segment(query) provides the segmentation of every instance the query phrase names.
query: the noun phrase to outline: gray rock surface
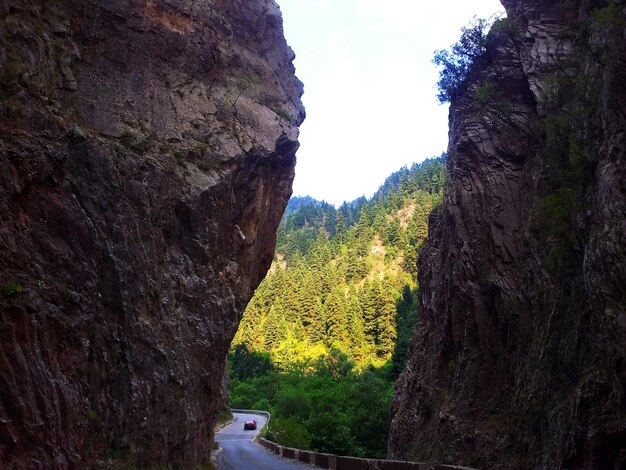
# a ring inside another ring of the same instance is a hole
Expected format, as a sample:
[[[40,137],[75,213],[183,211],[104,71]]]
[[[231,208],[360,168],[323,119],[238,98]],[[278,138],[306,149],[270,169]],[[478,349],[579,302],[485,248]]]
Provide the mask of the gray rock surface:
[[[451,103],[447,185],[442,206],[431,216],[428,240],[419,257],[420,309],[421,324],[411,342],[406,369],[396,384],[389,456],[506,469],[617,469],[626,466],[626,164],[624,154],[626,146],[626,34],[623,3],[506,0],[508,19],[491,31],[487,56],[477,63],[466,89]]]
[[[284,40],[280,12],[273,0],[182,0],[33,2],[17,0],[0,3],[0,312],[0,466],[4,468],[87,468],[126,464],[149,466],[166,464],[192,468],[208,459],[227,352],[246,303],[272,262],[276,229],[291,191],[299,125],[304,118],[301,83],[294,77],[293,53]]]

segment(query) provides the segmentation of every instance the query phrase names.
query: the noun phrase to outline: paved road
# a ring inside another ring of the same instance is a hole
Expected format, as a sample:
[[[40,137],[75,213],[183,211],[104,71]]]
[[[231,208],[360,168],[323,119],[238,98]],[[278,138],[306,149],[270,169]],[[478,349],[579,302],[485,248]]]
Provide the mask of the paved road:
[[[295,470],[320,469],[318,467],[279,457],[257,443],[253,442],[254,438],[266,423],[266,418],[258,415],[234,413],[235,421],[225,427],[217,433],[216,438],[220,448],[216,453],[214,461],[219,470]],[[254,419],[259,423],[256,431],[243,431],[244,421]]]

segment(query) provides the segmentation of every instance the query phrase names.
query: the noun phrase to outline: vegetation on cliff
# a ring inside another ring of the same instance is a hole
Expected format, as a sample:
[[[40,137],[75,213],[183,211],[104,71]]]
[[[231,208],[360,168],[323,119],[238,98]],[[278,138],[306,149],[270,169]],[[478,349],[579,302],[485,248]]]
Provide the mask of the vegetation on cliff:
[[[451,462],[484,468],[622,468],[625,464],[626,328],[624,215],[625,82],[626,44],[624,40],[626,17],[623,2],[607,1],[536,2],[512,0],[504,2],[509,17],[497,23],[485,39],[485,50],[474,57],[461,81],[440,82],[442,97],[451,101],[447,191],[419,258],[420,323],[407,356],[407,367],[397,382],[392,407],[392,429],[399,439],[390,442],[390,456]]]
[[[433,63],[440,66],[437,97],[441,104],[449,102],[463,90],[476,60],[486,53],[487,35],[493,21],[489,19],[478,18],[474,17],[470,23],[462,28],[459,40],[448,48],[434,51]]]

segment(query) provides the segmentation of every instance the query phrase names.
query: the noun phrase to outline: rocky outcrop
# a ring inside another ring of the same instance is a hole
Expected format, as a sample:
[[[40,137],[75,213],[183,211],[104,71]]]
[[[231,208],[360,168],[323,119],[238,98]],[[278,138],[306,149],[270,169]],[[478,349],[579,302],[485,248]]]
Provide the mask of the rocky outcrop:
[[[280,11],[273,0],[127,1],[72,0],[65,2],[14,0],[0,3],[0,359],[0,468],[88,468],[121,465],[168,465],[190,468],[208,459],[227,351],[247,301],[272,262],[277,227],[291,190],[299,125],[303,119],[302,86],[294,75],[293,54],[284,41]]]
[[[485,468],[520,469],[618,469],[626,465],[626,163],[626,36],[624,3],[620,2],[506,0],[507,20],[496,22],[489,36],[487,54],[476,63],[466,87],[451,103],[446,187],[443,205],[431,215],[428,240],[419,258],[421,323],[411,343],[406,367],[395,388],[390,457],[451,462]]]

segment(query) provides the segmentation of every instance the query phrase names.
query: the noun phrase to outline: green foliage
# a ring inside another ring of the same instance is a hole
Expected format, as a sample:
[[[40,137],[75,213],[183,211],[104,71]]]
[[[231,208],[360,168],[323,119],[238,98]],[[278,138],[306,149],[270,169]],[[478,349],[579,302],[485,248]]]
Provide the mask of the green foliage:
[[[99,421],[99,417],[98,413],[94,410],[93,409],[89,409],[86,411],[86,415],[89,421],[93,422],[97,422]]]
[[[407,336],[398,328],[413,328],[406,320],[399,324],[397,307],[404,289],[414,290],[417,274],[417,253],[427,234],[428,213],[440,202],[444,181],[444,156],[403,168],[389,177],[369,201],[360,198],[337,209],[328,204],[308,198],[293,198],[289,203],[278,233],[278,255],[271,272],[258,288],[248,306],[233,345],[246,345],[246,350],[267,352],[273,360],[304,370],[317,367],[325,360],[343,354],[356,370],[362,370],[371,365],[380,366],[392,358],[397,338]],[[396,355],[394,360],[403,360],[404,355]],[[417,314],[410,320],[417,323]]]
[[[297,388],[286,388],[278,391],[274,400],[277,408],[283,415],[295,417],[301,420],[306,420],[310,415],[312,407],[310,396],[304,392],[304,390]]]
[[[478,86],[475,92],[474,96],[474,100],[483,105],[491,104],[495,100],[500,99],[499,91],[496,85],[492,82],[488,82]]]
[[[230,382],[230,405],[235,408],[269,410],[272,414],[268,437],[283,445],[349,455],[385,458],[392,383],[404,365],[408,341],[418,321],[416,287],[417,253],[427,234],[428,214],[440,203],[445,179],[445,158],[441,157],[400,169],[389,177],[371,199],[359,198],[338,208],[307,197],[290,199],[278,233],[277,256],[269,274],[257,289],[246,310],[229,356]]]
[[[540,200],[536,207],[535,216],[541,224],[546,233],[550,236],[561,239],[565,238],[570,225],[573,207],[573,194],[571,189],[565,188],[560,188],[557,192],[549,195]]]
[[[604,85],[611,82],[610,77],[615,63],[616,45],[620,43],[624,20],[612,1],[605,7],[592,10],[590,15],[566,31],[566,39],[573,41],[580,47],[568,57],[567,67],[556,69],[546,81],[545,91],[541,98],[546,111],[537,124],[536,134],[539,144],[538,174],[542,174],[541,187],[546,188],[542,197],[536,201],[531,212],[531,225],[545,246],[546,267],[558,285],[567,290],[582,279],[583,252],[581,241],[584,237],[580,211],[585,194],[589,186],[595,184],[595,163],[599,146],[597,139],[601,134],[601,123],[604,118],[600,115],[599,106]],[[586,69],[589,73],[572,74],[571,69]],[[601,76],[593,73],[594,67],[602,71]]]
[[[162,291],[158,288],[153,288],[151,291],[152,296],[156,301],[157,303],[161,303],[163,295],[162,296]]]
[[[139,140],[132,132],[126,131],[120,135],[119,139],[121,144],[137,153],[142,154],[146,153],[153,147],[153,143],[151,139],[145,139]]]
[[[605,7],[592,10],[591,15],[595,23],[601,27],[614,26],[618,28],[623,29],[626,23],[626,19],[623,15],[623,6],[620,2],[612,1]]]
[[[338,374],[330,372],[329,364],[320,362],[319,367],[308,372],[290,370],[283,373],[269,372],[264,376],[248,379],[245,384],[235,379],[231,382],[230,399],[233,407],[237,404],[272,402],[273,406],[255,409],[267,409],[273,414],[267,438],[286,446],[341,454],[385,458],[386,451],[389,410],[393,387],[384,370],[368,371],[356,375],[348,372]],[[334,357],[340,361],[346,359]]]
[[[521,27],[517,22],[505,17],[505,18],[496,17],[489,31],[489,36],[494,36],[497,38],[513,38],[521,32]]]
[[[439,74],[439,80],[437,84],[438,92],[437,97],[440,103],[450,102],[459,92],[463,90],[476,60],[486,54],[487,34],[492,21],[488,19],[481,19],[474,17],[469,24],[461,29],[461,38],[448,49],[435,50],[434,54],[433,63],[441,67]]]
[[[311,436],[300,420],[291,416],[289,417],[279,417],[272,419],[266,437],[269,440],[279,443],[284,446],[301,449],[308,449],[311,444]]]
[[[411,291],[409,287],[405,286],[401,299],[399,299],[396,306],[397,312],[397,338],[394,347],[390,367],[390,372],[391,378],[396,379],[400,374],[406,361],[406,357],[408,350],[408,345],[418,322],[418,297],[415,292]]]
[[[282,108],[277,108],[273,110],[277,115],[289,123],[293,122],[292,121],[292,118],[289,112],[286,110]]]
[[[332,349],[328,355],[323,355],[319,356],[314,365],[317,374],[321,376],[329,376],[335,378],[348,377],[352,372],[355,365],[348,357],[345,353],[338,349]]]
[[[242,343],[235,346],[233,351],[229,352],[228,360],[231,376],[241,380],[243,380],[264,375],[273,370],[272,364],[269,358],[269,354],[264,352],[250,351],[246,343]]]
[[[7,281],[0,290],[0,294],[5,297],[9,298],[10,297],[14,297],[20,294],[24,291],[23,287],[17,282],[13,281]]]
[[[227,423],[233,419],[233,416],[229,409],[225,407],[220,410],[217,417],[216,424],[221,425]]]
[[[571,251],[574,249],[576,235],[574,225],[574,218],[576,211],[576,200],[577,194],[573,188],[561,187],[556,192],[541,199],[535,206],[533,215],[535,222],[535,227],[548,236],[549,248],[546,264],[549,272],[555,277],[566,273],[569,265],[579,257]]]

